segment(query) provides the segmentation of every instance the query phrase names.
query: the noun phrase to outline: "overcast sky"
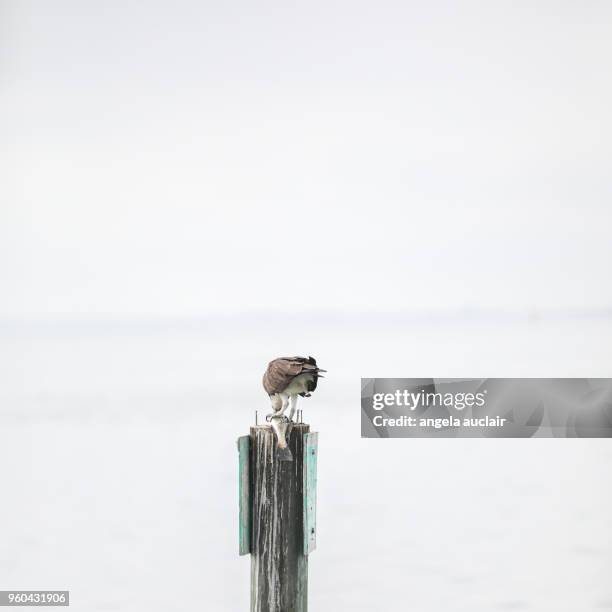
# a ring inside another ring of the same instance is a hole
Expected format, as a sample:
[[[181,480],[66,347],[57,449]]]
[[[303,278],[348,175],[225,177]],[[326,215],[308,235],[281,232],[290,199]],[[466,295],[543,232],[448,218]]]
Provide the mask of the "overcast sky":
[[[306,2],[0,1],[0,168],[0,317],[199,315],[224,311],[310,309],[350,311],[478,308],[495,309],[598,308],[612,306],[612,215],[612,4],[606,1],[418,2],[312,0]]]

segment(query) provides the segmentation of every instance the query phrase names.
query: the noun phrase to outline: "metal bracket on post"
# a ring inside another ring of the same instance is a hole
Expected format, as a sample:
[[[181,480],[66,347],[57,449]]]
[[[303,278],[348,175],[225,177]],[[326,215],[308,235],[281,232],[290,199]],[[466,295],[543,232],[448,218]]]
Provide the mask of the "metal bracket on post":
[[[314,432],[304,434],[304,443],[303,450],[304,454],[303,465],[303,531],[304,555],[311,553],[316,547],[316,507],[317,467],[318,441],[318,433]]]
[[[250,514],[251,510],[250,493],[250,436],[243,436],[237,439],[239,458],[239,468],[238,466],[239,477],[239,555],[245,555],[250,554],[251,550],[251,518]]]

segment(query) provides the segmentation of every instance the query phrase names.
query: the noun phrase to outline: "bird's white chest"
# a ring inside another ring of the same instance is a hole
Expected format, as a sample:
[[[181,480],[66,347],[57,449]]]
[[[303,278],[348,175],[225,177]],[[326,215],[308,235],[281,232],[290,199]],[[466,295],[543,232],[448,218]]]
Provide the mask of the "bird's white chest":
[[[314,376],[311,374],[300,374],[294,378],[286,388],[283,392],[289,395],[297,395],[301,393],[308,393],[308,383],[314,380]]]

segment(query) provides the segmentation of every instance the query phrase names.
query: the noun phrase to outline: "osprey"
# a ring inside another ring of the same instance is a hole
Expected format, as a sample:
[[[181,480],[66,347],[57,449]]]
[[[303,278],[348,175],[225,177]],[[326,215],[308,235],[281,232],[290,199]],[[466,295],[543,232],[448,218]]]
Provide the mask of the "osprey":
[[[281,357],[270,362],[263,377],[263,387],[270,397],[273,412],[267,416],[267,420],[274,417],[281,417],[289,404],[290,408],[288,419],[292,420],[296,408],[298,396],[309,397],[316,388],[318,379],[323,377],[319,372],[327,372],[317,367],[316,360],[312,357]]]

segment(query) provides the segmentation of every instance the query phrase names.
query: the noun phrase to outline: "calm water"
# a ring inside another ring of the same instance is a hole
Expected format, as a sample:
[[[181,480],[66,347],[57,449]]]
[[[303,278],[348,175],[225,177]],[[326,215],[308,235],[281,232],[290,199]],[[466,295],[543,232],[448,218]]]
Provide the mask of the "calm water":
[[[267,410],[259,378],[269,358],[282,354],[311,352],[330,373],[314,397],[301,403],[305,417],[320,434],[319,547],[310,560],[310,609],[316,612],[365,610],[440,612],[508,610],[568,611],[612,609],[612,524],[612,443],[608,440],[364,440],[359,437],[359,377],[364,376],[612,376],[612,321],[604,318],[592,319],[459,321],[455,320],[293,320],[289,317],[272,326],[269,321],[250,321],[238,326],[230,320],[141,325],[4,326],[0,334],[0,486],[0,588],[70,589],[72,609],[139,611],[196,610],[237,612],[248,609],[249,559],[237,557],[236,437],[247,432],[255,409]]]

